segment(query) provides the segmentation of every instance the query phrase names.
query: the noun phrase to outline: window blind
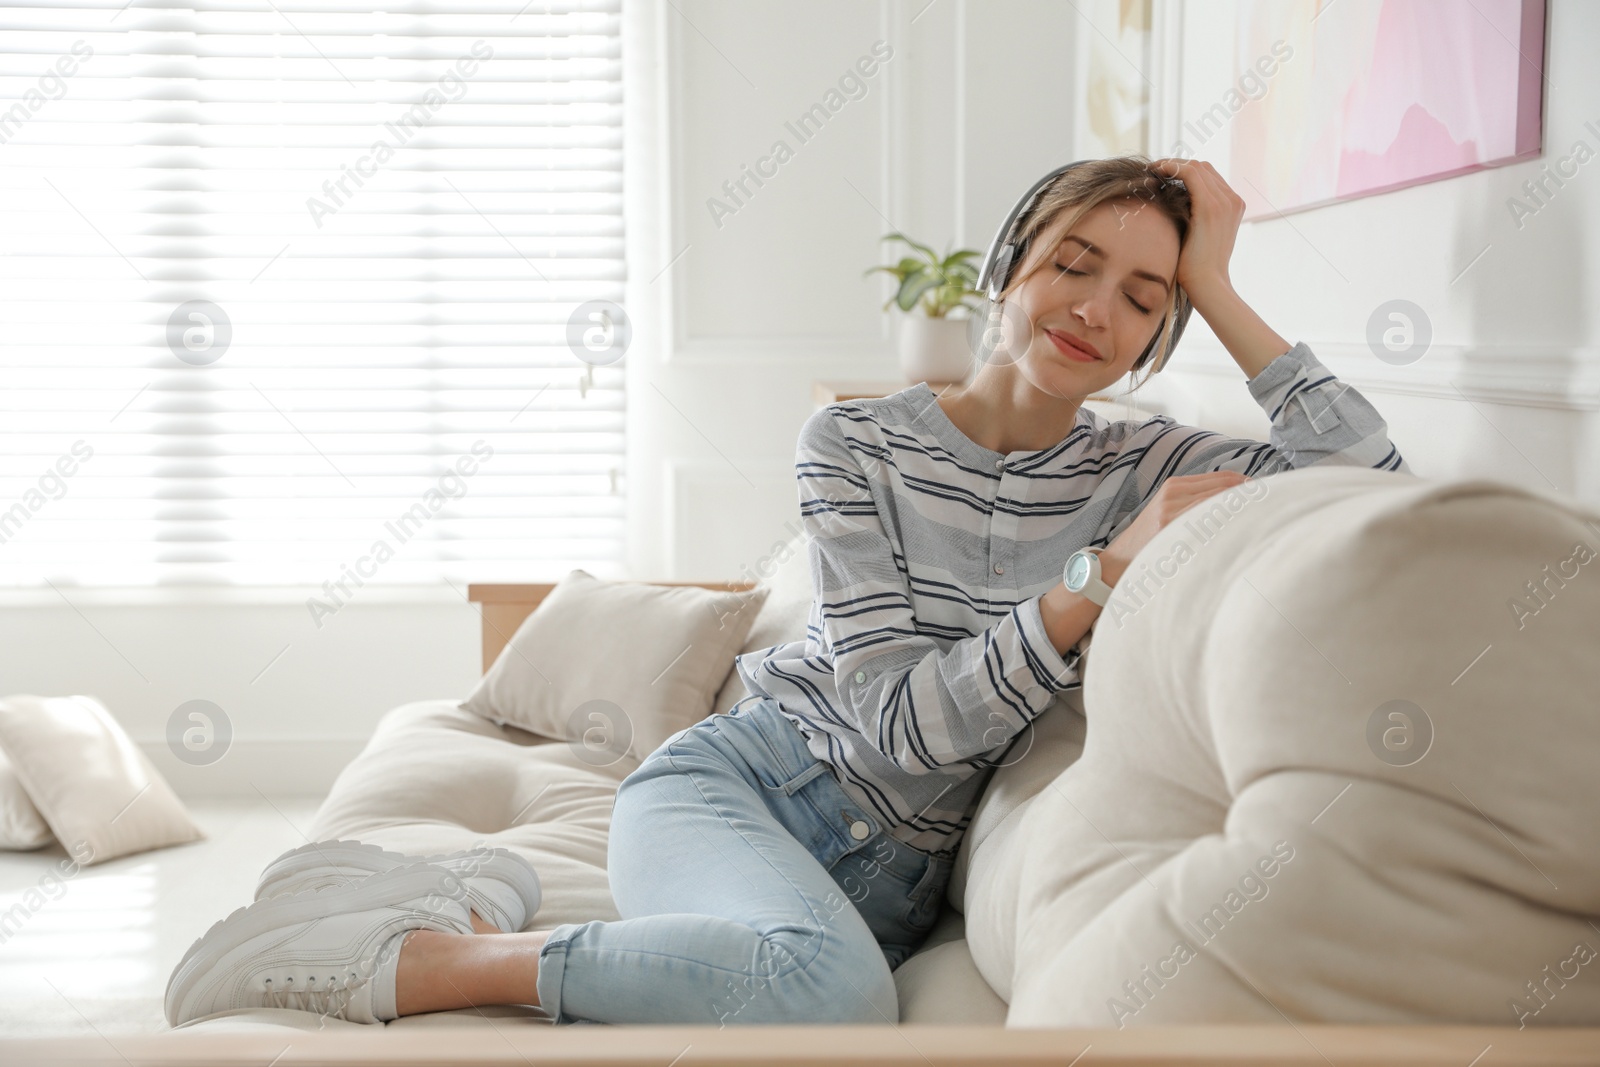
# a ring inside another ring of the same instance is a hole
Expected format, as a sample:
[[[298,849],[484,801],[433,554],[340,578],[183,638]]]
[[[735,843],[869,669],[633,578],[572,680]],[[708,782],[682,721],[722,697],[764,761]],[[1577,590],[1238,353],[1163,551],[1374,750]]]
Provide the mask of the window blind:
[[[343,0],[67,0],[0,6],[0,374],[0,584],[20,586],[297,585],[351,589],[363,584],[554,580],[574,566],[604,572],[622,558],[623,289],[621,1],[391,0],[378,11]]]

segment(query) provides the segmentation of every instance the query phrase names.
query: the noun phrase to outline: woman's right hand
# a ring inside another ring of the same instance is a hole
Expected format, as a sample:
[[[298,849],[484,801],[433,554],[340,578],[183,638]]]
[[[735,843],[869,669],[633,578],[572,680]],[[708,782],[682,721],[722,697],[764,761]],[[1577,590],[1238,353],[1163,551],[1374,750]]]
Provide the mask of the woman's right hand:
[[[1165,479],[1137,516],[1101,553],[1102,580],[1113,586],[1139,552],[1157,533],[1194,504],[1248,480],[1246,476],[1237,472],[1224,470],[1192,475],[1172,476]]]

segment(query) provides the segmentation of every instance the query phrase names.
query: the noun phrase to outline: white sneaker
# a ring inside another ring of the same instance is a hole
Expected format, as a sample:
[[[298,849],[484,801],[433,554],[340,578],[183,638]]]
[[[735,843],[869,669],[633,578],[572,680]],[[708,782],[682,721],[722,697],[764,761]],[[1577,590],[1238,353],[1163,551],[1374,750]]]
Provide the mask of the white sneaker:
[[[425,863],[412,863],[371,875],[355,883],[271,898],[244,906],[217,923],[191,946],[170,976],[164,1002],[165,1017],[172,1027],[230,1009],[271,1007],[292,1008],[362,1023],[384,1022],[396,1018],[395,977],[401,945],[406,934],[417,928],[472,935],[468,906],[448,869]]]
[[[276,859],[263,871],[254,898],[260,900],[291,893],[352,884],[372,874],[416,862],[428,862],[449,870],[458,880],[457,896],[464,894],[471,908],[504,933],[520,932],[541,906],[541,888],[536,871],[522,856],[506,848],[486,846],[427,857],[410,856],[355,841],[328,841],[299,846]]]

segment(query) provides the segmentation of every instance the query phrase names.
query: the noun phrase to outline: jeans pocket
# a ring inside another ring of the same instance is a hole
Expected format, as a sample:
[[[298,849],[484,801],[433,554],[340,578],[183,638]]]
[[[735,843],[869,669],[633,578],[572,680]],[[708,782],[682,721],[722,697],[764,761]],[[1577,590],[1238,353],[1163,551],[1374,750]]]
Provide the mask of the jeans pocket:
[[[900,918],[901,924],[918,941],[929,932],[937,920],[946,892],[953,864],[952,860],[930,853],[927,857],[927,864],[920,878],[908,894],[907,902]]]
[[[720,732],[739,753],[761,786],[772,793],[793,794],[828,768],[807,749],[803,738],[772,704],[758,702],[739,706],[727,715],[717,717]]]

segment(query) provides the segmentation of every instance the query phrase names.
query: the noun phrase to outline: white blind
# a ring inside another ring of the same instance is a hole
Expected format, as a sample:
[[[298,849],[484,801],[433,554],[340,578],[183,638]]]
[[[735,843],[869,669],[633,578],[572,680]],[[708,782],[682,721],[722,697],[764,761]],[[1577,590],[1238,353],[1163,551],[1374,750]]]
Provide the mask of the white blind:
[[[623,302],[621,0],[529,4],[523,0],[386,0],[380,11],[342,0],[47,0],[0,7],[0,433],[0,581],[7,585],[291,584],[551,580],[578,566],[604,572],[622,558],[623,385],[615,315],[594,319],[589,301]],[[570,343],[569,319],[582,310],[587,348]]]

